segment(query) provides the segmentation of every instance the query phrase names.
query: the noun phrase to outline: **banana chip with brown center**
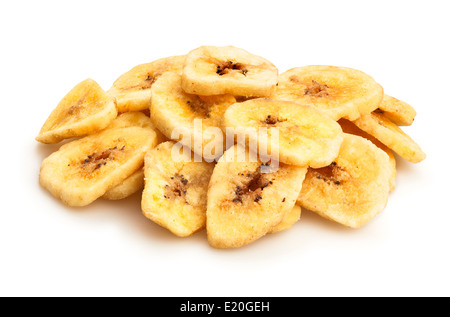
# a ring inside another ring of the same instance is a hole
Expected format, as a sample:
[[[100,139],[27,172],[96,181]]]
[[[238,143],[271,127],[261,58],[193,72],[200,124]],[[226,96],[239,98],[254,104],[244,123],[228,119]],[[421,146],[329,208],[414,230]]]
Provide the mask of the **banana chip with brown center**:
[[[342,139],[342,130],[338,123],[313,107],[301,105],[293,102],[259,98],[232,105],[227,110],[224,117],[225,126],[234,128],[236,135],[242,139],[247,138],[250,143],[257,144],[259,148],[263,149],[272,156],[278,156],[280,162],[302,166],[322,167],[329,165],[338,154]]]
[[[84,206],[89,204],[106,193],[110,189],[118,185],[136,171],[143,163],[145,153],[156,145],[156,135],[154,131],[138,127],[130,127],[126,128],[108,129],[103,131],[66,144],[43,161],[40,170],[39,180],[41,185],[66,204],[70,206]]]
[[[187,54],[183,70],[182,83],[183,90],[190,94],[205,95],[210,95],[231,94],[236,96],[255,97],[267,97],[271,95],[277,82],[278,70],[271,62],[259,56],[250,53],[242,49],[231,46],[218,47],[210,46],[203,46],[193,50]]]
[[[243,246],[256,240],[275,229],[283,220],[286,215],[292,211],[298,197],[307,168],[282,164],[276,170],[266,170],[267,164],[257,159],[252,160],[249,152],[243,146],[235,145],[227,150],[217,163],[210,180],[208,192],[207,215],[207,234],[210,245],[216,248],[233,248]]]
[[[344,139],[338,157],[329,166],[317,169],[310,168],[307,173],[298,199],[301,206],[313,211],[324,217],[349,227],[357,228],[367,223],[384,209],[386,205],[390,188],[389,182],[391,175],[390,165],[388,155],[368,140],[358,136],[344,133]]]
[[[177,149],[175,142],[168,141],[161,144],[148,152],[145,158],[145,186],[142,198],[142,209],[145,216],[161,226],[166,228],[176,235],[183,237],[188,236],[204,228],[206,221],[206,213],[207,191],[209,180],[214,168],[214,163],[208,163],[204,161],[196,161],[191,151],[180,153]]]
[[[369,113],[377,108],[383,97],[383,89],[373,78],[361,71],[345,67],[327,66],[319,65],[315,66],[311,66],[299,67],[288,70],[280,75],[277,88],[272,98],[277,99],[297,102],[302,104],[311,105],[321,110],[336,121],[341,118],[346,118],[352,120],[356,119],[362,114]]]

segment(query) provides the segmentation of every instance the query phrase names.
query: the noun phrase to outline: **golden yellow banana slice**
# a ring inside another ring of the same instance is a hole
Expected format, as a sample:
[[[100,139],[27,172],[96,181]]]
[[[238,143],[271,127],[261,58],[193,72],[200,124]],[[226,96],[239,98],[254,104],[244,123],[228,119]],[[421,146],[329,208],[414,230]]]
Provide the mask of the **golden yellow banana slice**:
[[[300,220],[301,213],[301,209],[300,205],[296,204],[291,211],[285,214],[281,222],[270,230],[269,233],[275,233],[286,230],[290,229],[294,224]]]
[[[371,114],[367,114],[352,122],[362,130],[375,137],[376,138],[403,158],[413,163],[418,163],[425,159],[426,155],[415,141],[395,124],[381,114],[373,111]]]
[[[36,138],[37,141],[50,144],[57,143],[64,139],[91,134],[108,126],[117,115],[117,111],[114,98],[108,96],[98,84],[93,79],[86,79],[77,85],[63,98],[52,112],[41,129],[39,134]]]
[[[310,168],[303,183],[298,200],[301,206],[315,212],[324,217],[349,227],[358,228],[370,221],[385,208],[387,201],[390,187],[389,183],[391,172],[388,155],[368,140],[358,136],[344,133],[344,139],[338,156],[333,163],[326,167],[315,169]]]
[[[211,95],[230,94],[238,96],[255,97],[266,97],[271,95],[277,82],[278,70],[272,63],[261,57],[250,53],[242,49],[231,46],[218,47],[212,46],[202,46],[193,50],[187,54],[182,77],[182,87],[187,93],[201,95]]]
[[[68,206],[84,206],[89,204],[106,193],[109,189],[118,185],[137,170],[143,163],[145,153],[156,145],[156,134],[151,130],[138,127],[129,127],[127,128],[107,129],[61,146],[59,150],[53,153],[42,162],[39,178],[40,184]]]
[[[119,112],[138,111],[148,109],[150,105],[151,93],[151,87],[158,77],[167,71],[172,71],[181,72],[185,56],[172,56],[170,57],[162,58],[152,62],[136,66],[119,77],[113,84],[108,93],[117,99],[117,104]]]
[[[258,160],[252,161],[248,151],[240,145],[234,145],[228,149],[215,166],[209,185],[207,209],[207,233],[209,244],[216,248],[233,248],[243,246],[260,238],[269,232],[281,222],[286,215],[292,211],[300,191],[302,182],[308,168],[281,164],[279,168],[268,173],[264,173],[266,165]]]
[[[134,126],[139,127],[152,129],[156,133],[157,137],[158,144],[168,140],[155,126],[151,120],[151,118],[141,112],[127,112],[121,114],[114,120],[112,122],[108,127],[108,129],[117,128],[130,127]]]
[[[415,109],[410,105],[405,102],[385,94],[381,103],[375,111],[376,112],[384,115],[388,119],[398,126],[407,126],[411,125],[414,121],[416,114]]]
[[[362,114],[370,113],[378,107],[383,97],[383,89],[373,78],[361,71],[344,67],[316,65],[299,67],[288,70],[280,75],[277,88],[272,98],[277,99],[297,102],[306,105],[311,105],[321,110],[336,121],[341,118],[346,118],[352,120],[356,119]]]
[[[228,108],[225,114],[224,121],[226,126],[233,128],[238,136],[245,137],[252,143],[257,143],[259,148],[267,149],[268,154],[279,157],[280,162],[301,166],[311,166],[316,168],[329,165],[339,153],[339,148],[343,138],[342,131],[338,123],[313,107],[302,105],[292,102],[260,98],[250,100],[240,103],[236,103]],[[267,136],[253,133],[250,131],[264,131],[260,128],[267,128]],[[269,128],[278,128],[273,131]]]
[[[144,171],[142,167],[141,167],[122,182],[118,185],[108,190],[102,197],[103,198],[109,200],[118,200],[126,198],[143,189],[144,187]]]
[[[183,91],[181,87],[181,76],[173,72],[165,72],[155,83],[152,88],[151,117],[155,125],[167,138],[178,141],[206,159],[210,160],[222,155],[225,147],[226,141],[223,129],[223,116],[226,110],[231,104],[235,103],[235,98],[230,95],[204,96],[191,95]]]
[[[142,209],[145,216],[161,226],[169,230],[176,235],[183,237],[188,236],[204,228],[206,221],[206,213],[207,191],[209,180],[214,168],[214,163],[208,163],[204,161],[195,162],[192,152],[187,153],[176,151],[176,143],[171,141],[162,143],[148,152],[145,158],[145,186],[142,198]]]
[[[371,135],[360,129],[353,123],[350,121],[345,119],[341,119],[337,122],[340,124],[343,131],[345,133],[356,135],[360,136],[370,141],[385,152],[389,157],[389,164],[391,171],[391,175],[389,183],[390,183],[390,189],[391,193],[395,188],[396,184],[396,177],[397,173],[396,168],[396,160],[394,154],[387,146],[382,143],[377,139]]]

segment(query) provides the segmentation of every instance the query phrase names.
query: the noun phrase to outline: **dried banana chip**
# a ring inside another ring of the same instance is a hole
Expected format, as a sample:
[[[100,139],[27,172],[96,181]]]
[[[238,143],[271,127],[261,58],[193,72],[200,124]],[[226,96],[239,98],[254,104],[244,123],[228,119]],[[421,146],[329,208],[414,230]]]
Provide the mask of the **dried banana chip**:
[[[209,185],[207,211],[207,234],[210,245],[216,248],[233,248],[243,246],[260,238],[269,232],[281,222],[286,215],[292,211],[300,191],[307,168],[281,164],[277,170],[270,173],[263,173],[265,164],[258,160],[254,162],[250,160],[248,150],[239,145],[235,145],[226,151],[215,166]]]
[[[412,106],[405,102],[385,94],[381,103],[375,111],[376,112],[384,115],[388,119],[398,126],[407,126],[411,125],[414,121],[416,115],[416,111]]]
[[[339,153],[339,148],[343,138],[341,129],[338,123],[313,107],[305,106],[292,102],[260,98],[250,100],[240,103],[236,103],[228,108],[225,114],[224,121],[226,126],[233,128],[238,136],[248,137],[249,142],[258,144],[259,148],[267,149],[268,154],[279,157],[280,162],[301,166],[323,167],[329,165]],[[261,131],[260,128],[267,128],[267,137],[251,131]],[[278,128],[278,133],[274,135],[275,131],[268,128]]]
[[[207,191],[209,180],[214,168],[214,163],[208,163],[204,161],[195,162],[192,152],[182,153],[176,152],[176,143],[168,141],[161,144],[148,152],[145,158],[145,186],[142,198],[142,209],[145,216],[160,225],[166,228],[176,235],[183,237],[188,236],[204,228],[206,221],[206,213]]]
[[[352,122],[362,130],[375,137],[376,138],[403,158],[413,163],[418,163],[425,159],[426,155],[415,141],[395,124],[381,114],[373,111],[371,114],[367,114]]]
[[[311,105],[323,111],[330,117],[336,121],[341,118],[346,118],[352,120],[356,119],[362,114],[369,113],[377,108],[383,97],[383,89],[373,78],[359,70],[343,67],[315,65],[299,67],[288,70],[280,75],[277,88],[272,98],[282,100],[293,101],[307,105]]]
[[[315,169],[310,168],[303,183],[298,200],[301,206],[315,212],[324,217],[349,227],[357,228],[367,223],[383,210],[386,205],[390,188],[389,181],[391,174],[388,155],[368,140],[358,136],[344,133],[344,139],[338,156],[333,163],[326,167]]]
[[[167,141],[167,139],[155,126],[151,120],[148,116],[141,112],[127,112],[121,114],[114,120],[112,122],[108,127],[108,129],[115,128],[131,127],[133,126],[145,128],[150,128],[156,133],[157,137],[158,144]]]
[[[238,96],[255,97],[266,97],[271,95],[277,82],[278,70],[272,63],[261,57],[250,53],[242,49],[231,46],[218,47],[212,46],[203,46],[193,50],[187,54],[182,77],[182,87],[187,93],[201,95],[211,95],[230,94]]]
[[[107,129],[100,132],[66,144],[43,161],[41,166],[39,178],[40,184],[68,206],[84,206],[89,204],[106,193],[110,189],[118,185],[143,165],[145,153],[156,145],[156,134],[151,130],[138,127],[130,127],[126,128]]]
[[[153,84],[157,78],[167,71],[172,71],[181,72],[185,56],[172,56],[170,57],[162,58],[152,62],[136,66],[119,77],[113,84],[108,93],[117,99],[117,104],[119,112],[138,111],[148,109],[150,105],[152,83]]]
[[[341,119],[337,122],[340,124],[343,131],[345,133],[356,135],[360,136],[367,139],[373,143],[388,154],[389,158],[389,164],[391,171],[391,175],[389,183],[390,183],[390,189],[391,193],[395,188],[396,184],[396,177],[397,173],[396,168],[396,160],[394,154],[387,146],[382,143],[377,139],[371,135],[360,129],[353,123],[350,121],[345,119]]]
[[[57,143],[64,139],[91,134],[108,126],[117,115],[117,111],[114,98],[108,96],[98,84],[93,79],[86,79],[74,87],[60,102],[47,119],[36,138],[37,141],[50,144]]]
[[[223,116],[226,110],[231,104],[235,103],[235,98],[230,95],[204,96],[191,95],[183,91],[181,87],[181,76],[173,72],[166,72],[154,84],[152,90],[151,115],[153,121],[155,125],[167,138],[178,141],[206,159],[211,160],[222,155],[226,144],[226,140],[223,132]]]

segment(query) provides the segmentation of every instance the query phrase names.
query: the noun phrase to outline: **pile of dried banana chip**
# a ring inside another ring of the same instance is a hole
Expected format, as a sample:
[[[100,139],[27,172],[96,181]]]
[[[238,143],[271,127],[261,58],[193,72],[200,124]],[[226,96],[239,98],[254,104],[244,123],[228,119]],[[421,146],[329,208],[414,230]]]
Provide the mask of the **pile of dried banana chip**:
[[[104,91],[94,80],[88,79],[75,86],[61,101],[49,116],[35,140],[50,145],[73,137],[42,162],[39,178],[41,185],[68,206],[85,206],[100,198],[112,200],[123,199],[137,192],[142,191],[141,205],[144,216],[178,236],[186,237],[206,227],[209,244],[216,248],[240,247],[271,233],[288,229],[300,219],[302,206],[328,219],[349,227],[357,228],[367,223],[383,210],[396,182],[396,159],[392,151],[410,162],[416,163],[425,159],[425,154],[415,142],[398,127],[413,124],[416,112],[409,104],[384,94],[382,86],[364,72],[350,68],[330,66],[309,66],[293,68],[279,75],[276,67],[266,59],[235,47],[201,46],[182,56],[172,56],[137,66],[119,77],[108,91]]]

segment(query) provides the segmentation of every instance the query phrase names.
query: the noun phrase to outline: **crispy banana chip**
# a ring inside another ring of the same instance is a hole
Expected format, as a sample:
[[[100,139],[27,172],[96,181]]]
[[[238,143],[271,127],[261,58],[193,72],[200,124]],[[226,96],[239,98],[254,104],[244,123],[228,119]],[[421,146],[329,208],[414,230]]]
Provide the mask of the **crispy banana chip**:
[[[370,76],[358,70],[344,67],[313,65],[311,66],[299,67],[288,70],[280,75],[277,88],[272,98],[282,100],[293,101],[307,105],[311,105],[323,111],[330,117],[337,121],[339,118],[346,118],[352,120],[357,118],[362,114],[369,113],[377,108],[383,97],[383,88]]]
[[[178,236],[186,237],[204,228],[206,221],[206,213],[207,191],[209,180],[214,168],[214,163],[208,163],[204,161],[195,162],[193,153],[179,152],[175,142],[168,141],[161,144],[148,152],[145,158],[145,186],[142,198],[142,209],[145,216]]]
[[[181,76],[173,72],[166,72],[154,84],[152,90],[151,115],[155,125],[167,138],[178,141],[187,147],[192,148],[195,153],[202,156],[206,159],[210,160],[222,155],[225,147],[226,141],[223,131],[223,116],[226,110],[231,104],[235,103],[235,98],[230,95],[204,96],[191,95],[184,92],[181,87]]]
[[[291,211],[285,214],[281,222],[270,230],[269,233],[275,233],[286,230],[290,229],[294,224],[300,220],[301,214],[301,209],[300,205],[296,204]]]
[[[340,124],[343,131],[345,133],[356,135],[360,136],[367,139],[373,143],[388,154],[389,158],[389,165],[391,169],[391,175],[389,183],[391,193],[395,189],[396,183],[396,177],[397,173],[396,168],[396,161],[395,157],[393,153],[387,146],[382,143],[377,139],[359,128],[353,123],[350,121],[345,119],[341,119],[337,122]]]
[[[209,184],[207,211],[207,233],[209,244],[216,248],[233,248],[243,246],[260,238],[269,232],[281,222],[286,214],[290,213],[294,206],[307,170],[308,168],[281,164],[277,170],[269,173],[264,173],[266,164],[258,160],[254,162],[250,159],[249,152],[243,147],[239,145],[234,145],[225,152],[216,165]]]
[[[150,104],[152,84],[156,81],[157,78],[167,71],[181,72],[183,67],[184,60],[185,56],[171,56],[148,63],[136,66],[119,77],[113,84],[108,93],[116,98],[119,112],[138,111],[148,109]]]
[[[352,122],[362,130],[375,137],[376,138],[403,158],[413,163],[417,163],[425,159],[426,155],[415,141],[395,124],[381,114],[374,112],[367,114]]]
[[[250,143],[257,143],[260,148],[267,149],[268,154],[274,156],[279,155],[279,162],[301,166],[311,166],[316,168],[329,165],[339,153],[339,148],[343,138],[342,131],[338,123],[315,108],[292,102],[260,98],[250,100],[240,103],[236,103],[228,108],[225,114],[224,121],[226,126],[234,128],[237,135],[243,138],[247,136]],[[267,133],[259,134],[260,128],[267,128]],[[276,135],[270,128],[278,128],[278,140]]]
[[[309,169],[303,184],[298,200],[301,206],[313,211],[324,217],[349,227],[358,228],[371,220],[385,208],[389,192],[389,180],[391,176],[390,164],[387,154],[369,141],[359,136],[344,133],[344,138],[339,155],[333,163],[326,167],[318,169]]]
[[[122,182],[118,185],[108,190],[102,197],[102,198],[110,200],[118,200],[126,198],[143,189],[144,187],[144,171],[142,167],[141,167]]]
[[[416,114],[416,112],[414,108],[405,102],[385,94],[381,103],[378,108],[375,112],[382,114],[388,119],[398,126],[408,126],[413,124]]]
[[[148,116],[141,112],[127,112],[119,115],[108,127],[108,129],[116,128],[131,127],[133,126],[145,128],[150,128],[156,133],[157,137],[158,144],[167,141],[167,139],[155,126],[151,120]]]
[[[64,139],[81,136],[93,133],[107,127],[117,115],[117,111],[114,99],[107,95],[99,85],[93,79],[86,79],[77,85],[63,98],[52,112],[41,129],[39,134],[36,138],[37,141],[50,144],[57,143]]]
[[[273,92],[277,81],[278,71],[276,67],[269,61],[259,56],[254,55],[242,49],[231,46],[218,47],[210,46],[203,46],[193,50],[187,54],[182,77],[182,87],[187,93],[201,95],[211,95],[230,94],[239,96],[254,97],[269,97]]]
[[[143,165],[145,153],[156,145],[156,134],[151,130],[138,127],[130,127],[126,128],[107,129],[100,132],[69,143],[62,146],[58,151],[53,153],[42,162],[39,178],[40,184],[68,206],[84,206],[89,204],[106,193],[109,189],[118,185]]]

